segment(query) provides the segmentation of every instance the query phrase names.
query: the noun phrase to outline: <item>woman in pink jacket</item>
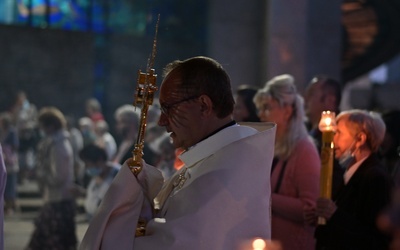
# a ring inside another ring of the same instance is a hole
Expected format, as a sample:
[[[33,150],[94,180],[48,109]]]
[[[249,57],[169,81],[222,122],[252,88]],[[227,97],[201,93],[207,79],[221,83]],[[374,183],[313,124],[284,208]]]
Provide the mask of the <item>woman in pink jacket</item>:
[[[271,201],[272,213],[272,223],[271,227],[272,239],[278,241],[282,244],[283,249],[309,250],[314,248],[315,244],[313,237],[315,227],[307,225],[303,218],[303,211],[305,207],[315,206],[315,201],[319,194],[320,158],[315,146],[308,134],[304,123],[305,117],[302,97],[297,93],[293,77],[289,75],[280,75],[267,82],[264,88],[259,90],[254,99],[259,112],[260,121],[271,122],[276,122],[277,128],[275,146],[275,156],[271,171],[272,203]]]

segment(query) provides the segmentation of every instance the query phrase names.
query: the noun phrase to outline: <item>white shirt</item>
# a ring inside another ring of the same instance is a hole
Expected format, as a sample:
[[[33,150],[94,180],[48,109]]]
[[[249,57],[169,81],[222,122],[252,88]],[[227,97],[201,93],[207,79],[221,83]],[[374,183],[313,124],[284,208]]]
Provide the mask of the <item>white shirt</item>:
[[[360,166],[368,156],[364,158],[354,164],[349,168],[348,168],[344,174],[344,183],[347,184],[351,178],[358,169]]]

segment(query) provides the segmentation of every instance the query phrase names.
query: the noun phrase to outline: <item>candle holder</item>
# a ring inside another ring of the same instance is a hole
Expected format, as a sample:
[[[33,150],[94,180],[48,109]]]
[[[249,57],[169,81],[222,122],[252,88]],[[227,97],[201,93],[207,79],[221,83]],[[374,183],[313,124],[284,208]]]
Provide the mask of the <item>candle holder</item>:
[[[320,197],[330,199],[332,190],[332,181],[334,153],[334,146],[333,139],[336,129],[335,112],[327,111],[323,111],[321,115],[321,119],[319,124],[319,128],[322,133],[321,158],[321,163],[320,186]],[[318,224],[322,225],[326,224],[326,219],[322,217],[318,217]]]

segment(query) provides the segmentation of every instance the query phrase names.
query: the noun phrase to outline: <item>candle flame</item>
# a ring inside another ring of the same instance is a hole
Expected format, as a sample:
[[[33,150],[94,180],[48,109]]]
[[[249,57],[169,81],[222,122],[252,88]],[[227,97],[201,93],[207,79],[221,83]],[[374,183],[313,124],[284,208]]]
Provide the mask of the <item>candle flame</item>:
[[[328,127],[329,125],[330,127],[332,120],[330,117],[326,117],[325,119],[325,123]]]
[[[266,246],[266,242],[262,239],[255,239],[252,244],[252,246],[253,250],[264,250]]]
[[[335,113],[330,111],[323,111],[321,115],[321,119],[319,124],[319,128],[322,132],[327,131],[334,131],[336,130]]]

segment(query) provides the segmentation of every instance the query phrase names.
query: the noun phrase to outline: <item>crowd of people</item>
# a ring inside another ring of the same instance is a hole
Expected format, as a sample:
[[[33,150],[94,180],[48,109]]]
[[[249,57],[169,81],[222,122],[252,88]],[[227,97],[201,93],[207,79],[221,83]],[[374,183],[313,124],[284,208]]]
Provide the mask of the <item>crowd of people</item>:
[[[20,108],[0,115],[1,158],[7,171],[7,183],[4,189],[4,211],[6,215],[17,208],[16,185],[25,178],[35,177],[46,202],[35,222],[35,229],[27,249],[114,249],[116,242],[120,249],[251,249],[252,240],[265,240],[263,249],[396,249],[400,241],[399,202],[399,185],[400,111],[340,110],[342,87],[339,81],[324,75],[317,75],[311,79],[303,96],[297,89],[295,78],[288,74],[274,76],[260,88],[242,84],[233,92],[228,74],[218,62],[210,58],[201,56],[170,62],[165,68],[156,109],[150,109],[140,174],[133,174],[132,153],[138,131],[140,111],[131,105],[123,105],[114,112],[115,134],[111,131],[101,111],[101,104],[93,97],[86,102],[87,116],[79,118],[77,126],[56,107],[44,107],[37,111],[24,94],[18,102]],[[321,179],[322,133],[318,128],[322,111],[335,111],[334,153],[331,198],[320,198]],[[82,242],[77,242],[74,220],[76,210],[75,197],[85,197],[85,209],[90,224]],[[30,117],[30,122],[22,122],[22,117]],[[121,138],[117,144],[114,135]]]
[[[82,211],[77,206],[76,199],[80,198],[84,199],[84,208],[88,222],[92,217],[116,174],[119,170],[123,162],[132,156],[132,151],[137,133],[140,112],[140,108],[129,105],[123,105],[115,111],[116,132],[112,133],[109,128],[109,124],[101,112],[100,102],[94,98],[89,98],[85,104],[87,114],[76,121],[73,117],[65,114],[58,108],[50,106],[46,106],[39,109],[32,103],[28,101],[27,95],[23,92],[16,94],[14,103],[10,109],[0,112],[0,141],[3,165],[7,179],[1,183],[5,187],[2,191],[2,202],[4,216],[11,216],[20,212],[18,201],[18,186],[23,185],[27,182],[36,183],[45,203],[42,207],[38,216],[34,222],[35,228],[30,241],[26,249],[61,249],[75,249],[78,243],[75,232],[75,217],[77,212]],[[158,129],[148,130],[144,159],[165,172],[166,178],[173,174],[175,170],[174,165],[175,153],[170,140],[165,140],[166,131]],[[123,138],[118,145],[114,135]],[[152,112],[159,112],[155,102]]]

